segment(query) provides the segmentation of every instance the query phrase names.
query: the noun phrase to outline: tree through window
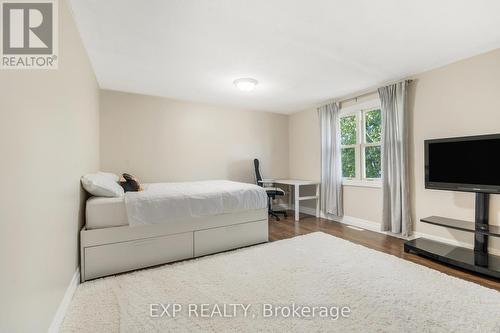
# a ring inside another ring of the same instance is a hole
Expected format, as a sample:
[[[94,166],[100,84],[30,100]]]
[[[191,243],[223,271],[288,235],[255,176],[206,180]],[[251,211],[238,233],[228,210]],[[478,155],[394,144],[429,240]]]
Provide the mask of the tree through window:
[[[380,108],[369,108],[371,109],[362,110],[341,116],[340,120],[341,144],[342,176],[347,179],[370,180],[381,178],[381,148],[382,120]]]

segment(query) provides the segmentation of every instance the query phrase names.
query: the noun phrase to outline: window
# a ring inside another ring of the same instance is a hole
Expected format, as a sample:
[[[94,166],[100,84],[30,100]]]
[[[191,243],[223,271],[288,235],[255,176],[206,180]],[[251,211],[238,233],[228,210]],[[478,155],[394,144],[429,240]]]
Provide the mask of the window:
[[[340,119],[341,145],[342,175],[347,184],[351,181],[367,181],[380,180],[381,176],[381,137],[382,123],[380,107],[372,107],[370,108],[360,109],[343,112]]]

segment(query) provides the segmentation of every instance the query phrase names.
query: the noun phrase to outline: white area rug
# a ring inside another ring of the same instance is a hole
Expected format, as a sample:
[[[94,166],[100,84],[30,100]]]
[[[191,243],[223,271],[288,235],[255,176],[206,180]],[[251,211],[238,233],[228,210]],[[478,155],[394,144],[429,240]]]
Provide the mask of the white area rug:
[[[90,281],[79,286],[63,324],[62,332],[224,332],[228,331],[249,332],[263,331],[284,332],[443,332],[500,332],[500,293],[495,291],[380,252],[375,251],[323,233],[315,233],[290,239],[119,276]],[[263,307],[265,303],[277,306],[318,306],[339,307],[348,306],[351,312],[348,318],[329,319],[325,318],[286,318],[286,311],[277,317],[263,318]],[[199,318],[194,312],[189,317],[188,308],[190,303],[209,303],[213,311],[216,303],[221,309],[224,303],[250,305],[247,316],[242,311],[233,318]],[[181,304],[182,310],[173,317],[151,318],[150,303]]]

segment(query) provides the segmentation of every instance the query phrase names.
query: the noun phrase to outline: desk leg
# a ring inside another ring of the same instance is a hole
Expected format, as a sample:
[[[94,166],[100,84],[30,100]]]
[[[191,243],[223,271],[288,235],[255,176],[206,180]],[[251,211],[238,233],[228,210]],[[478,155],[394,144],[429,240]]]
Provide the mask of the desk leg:
[[[316,217],[319,218],[320,216],[320,186],[318,183],[316,186]]]
[[[299,221],[299,211],[300,213],[299,204],[299,185],[295,185],[294,188],[294,193],[295,201],[294,205],[295,213],[295,221]]]

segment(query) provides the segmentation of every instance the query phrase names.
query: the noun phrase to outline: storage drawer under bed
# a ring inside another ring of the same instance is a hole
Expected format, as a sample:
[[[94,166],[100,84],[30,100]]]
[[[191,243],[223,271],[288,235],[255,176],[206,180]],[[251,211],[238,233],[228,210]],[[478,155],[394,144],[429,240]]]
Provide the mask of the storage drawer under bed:
[[[221,227],[202,230],[194,231],[194,256],[196,257],[247,246],[268,241],[268,220],[264,220]]]
[[[268,242],[268,229],[267,210],[263,209],[236,215],[231,219],[235,222],[242,220],[246,222],[198,230],[194,230],[168,234],[168,230],[172,226],[164,225],[155,225],[140,227],[118,227],[88,230],[84,227],[80,233],[81,259],[81,282],[105,276],[196,257],[260,243]],[[214,216],[199,220],[198,225],[215,225],[231,216]],[[252,217],[256,219],[252,221],[247,221]]]
[[[183,233],[123,242],[87,247],[84,248],[84,280],[87,280],[103,276],[132,270],[161,264],[193,257],[193,232]]]

